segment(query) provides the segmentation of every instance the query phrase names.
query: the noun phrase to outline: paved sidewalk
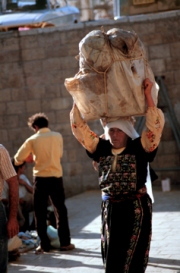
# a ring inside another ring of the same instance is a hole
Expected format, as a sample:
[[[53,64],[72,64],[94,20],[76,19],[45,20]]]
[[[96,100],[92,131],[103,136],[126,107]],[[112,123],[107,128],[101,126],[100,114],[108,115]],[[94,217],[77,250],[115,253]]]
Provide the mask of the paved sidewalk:
[[[35,255],[32,251],[22,254],[18,261],[9,264],[9,269],[8,273],[15,273],[19,272],[32,273],[40,272],[49,273],[104,273],[100,251],[100,191],[89,191],[66,200],[66,204],[68,209],[70,226],[72,239],[72,243],[76,244],[76,249],[72,251],[66,252],[53,251],[49,253],[41,255]],[[150,254],[149,264],[146,273],[180,273],[180,198],[180,190],[177,190],[169,192],[163,192],[159,190],[154,190],[155,202],[153,206],[153,235]]]

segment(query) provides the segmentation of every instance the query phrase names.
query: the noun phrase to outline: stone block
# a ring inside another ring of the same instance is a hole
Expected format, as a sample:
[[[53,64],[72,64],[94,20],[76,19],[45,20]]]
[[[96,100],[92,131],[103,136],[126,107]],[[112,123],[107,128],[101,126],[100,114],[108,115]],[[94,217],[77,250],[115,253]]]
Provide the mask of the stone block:
[[[179,23],[177,19],[171,18],[167,18],[163,20],[157,20],[156,23],[156,32],[160,34],[162,38],[162,43],[165,44],[179,42]]]
[[[171,183],[171,187],[176,184],[179,180],[179,171],[174,172],[172,169],[172,171],[170,170],[166,170],[162,172],[161,173],[161,178],[160,176],[161,180],[167,179],[165,178],[170,178]]]
[[[180,88],[180,84],[178,85],[172,85],[168,87],[168,93],[170,100],[172,100],[179,101],[177,100]]]
[[[59,110],[55,111],[56,123],[64,123],[68,121],[70,122],[69,119],[70,110],[69,109],[65,109],[63,110]]]
[[[82,177],[83,184],[86,191],[91,190],[99,189],[99,198],[101,198],[101,192],[99,188],[98,181],[98,176],[97,172],[93,171],[87,175],[84,174]]]
[[[174,58],[176,60],[180,55],[180,42],[175,42],[177,43],[170,43],[170,49],[172,58]]]
[[[18,126],[22,128],[27,128],[25,127],[29,128],[28,127],[27,123],[29,118],[31,115],[31,113],[23,112],[25,113],[22,113],[18,115],[19,117],[19,122]],[[31,132],[30,128],[29,131],[30,132]],[[33,112],[32,114],[34,114]]]
[[[12,74],[21,74],[22,72],[22,63],[10,62],[12,63],[1,63],[1,60],[0,63],[0,75],[1,79],[3,77],[7,77],[7,74],[8,76],[10,71],[11,73]]]
[[[78,175],[82,174],[83,170],[83,167],[81,163],[79,162],[71,162],[70,165],[69,169],[69,173],[70,177],[77,175]]]
[[[15,101],[11,102],[8,102],[7,104],[7,108],[8,114],[22,114],[20,113],[25,112],[26,107],[25,106],[25,102],[23,101]]]
[[[166,64],[167,72],[171,71],[178,70],[180,69],[180,58],[178,56],[178,54],[176,58],[168,58],[165,60]]]
[[[51,48],[52,51],[53,41],[51,38],[51,34],[47,33],[42,33],[44,34],[37,35],[38,45],[40,47],[47,48]]]
[[[45,54],[47,58],[63,57],[64,57],[68,56],[69,52],[68,47],[67,45],[57,45],[53,47],[53,51],[52,49],[52,45],[51,47],[45,47]]]
[[[82,173],[82,164],[78,162],[74,163],[76,162],[72,162],[70,163],[65,163],[67,164],[63,165],[64,175],[68,175],[69,177],[73,177],[77,175],[81,175]]]
[[[4,89],[9,88],[21,88],[24,84],[24,80],[23,75],[19,74],[9,74],[9,73],[2,78],[1,79],[2,88]]]
[[[0,92],[0,102],[4,102],[12,100],[11,99],[11,90],[9,89],[2,89]]]
[[[74,57],[79,54],[79,47],[77,43],[72,43],[67,45],[68,49],[68,53],[70,53],[67,55],[72,56]]]
[[[20,61],[20,56],[19,51],[14,51],[16,50],[12,51],[8,51],[5,50],[1,51],[0,52],[0,57],[1,63],[16,62]]]
[[[44,48],[34,48],[30,49],[26,49],[22,50],[22,55],[23,61],[39,60],[44,59],[46,57],[45,54]]]
[[[179,158],[178,154],[167,154],[166,156],[162,155],[159,155],[158,158],[158,168],[167,168],[179,166]]]
[[[64,83],[64,76],[63,71],[51,71],[51,73],[48,72],[50,71],[43,71],[45,72],[38,74],[40,75],[35,75],[28,77],[27,78],[27,83],[28,85],[32,85],[32,82],[34,85],[38,85],[45,86],[46,84],[51,85],[56,85]]]
[[[45,97],[45,86],[39,85],[33,85],[35,86],[31,85],[33,86],[28,86],[25,90],[25,91],[27,94],[28,98],[32,100],[36,99],[40,99]]]
[[[18,115],[9,115],[7,116],[3,116],[3,125],[2,123],[3,128],[9,129],[10,128],[17,128],[19,125],[19,119]]]
[[[5,50],[6,52],[9,51],[19,50],[19,39],[14,37],[9,37],[0,41],[3,41],[1,42],[0,43],[0,51],[1,51]]]
[[[178,101],[178,103],[176,98],[174,98],[175,102],[174,105],[174,109],[177,119],[178,123],[179,121],[179,127],[180,125],[180,101]]]
[[[174,71],[165,71],[163,74],[164,78],[163,80],[167,90],[169,91],[168,93],[170,93],[170,91],[169,88],[170,90],[171,86],[175,84],[175,82]]]
[[[158,154],[164,154],[164,145],[162,144],[166,141],[163,142],[161,140],[158,146]],[[155,158],[157,158],[157,153],[156,156]]]
[[[154,35],[155,33],[155,23],[153,22],[137,22],[133,24],[133,30],[137,33],[138,37],[142,40],[144,39],[144,35],[147,35],[148,32],[148,35]]]
[[[69,70],[69,68],[73,69],[77,69],[78,71],[79,66],[79,62],[73,57],[75,56],[65,56],[67,57],[62,57],[60,58],[61,64],[61,69],[64,70]]]
[[[163,73],[166,69],[165,64],[165,60],[163,59],[153,59],[155,60],[150,60],[149,63],[151,67],[154,74],[157,75],[159,73]]]
[[[73,150],[76,146],[76,148],[79,152],[79,156],[81,156],[81,154],[84,154],[84,148],[82,146],[72,134],[67,136],[66,135],[65,142],[67,144],[64,144],[65,150],[66,148],[68,152],[69,150],[69,154],[72,148]],[[61,134],[61,129],[59,131]]]
[[[20,147],[18,147],[20,143],[20,145],[23,144],[24,141],[33,134],[31,130],[30,130],[27,125],[26,127],[16,128],[9,129],[8,134],[9,140],[13,142],[17,149]],[[18,145],[17,144],[18,142]]]
[[[21,48],[22,50],[27,49],[39,48],[38,47],[38,36],[36,35],[33,35],[29,36],[23,36],[21,39]]]
[[[168,45],[152,45],[154,46],[149,46],[149,57],[151,60],[154,59],[162,59],[170,57],[170,46]]]
[[[174,72],[175,80],[175,84],[180,84],[180,69],[175,71]]]
[[[178,149],[177,144],[175,140],[172,140],[168,141],[163,141],[162,144],[163,153],[164,155],[169,154],[176,154]]]
[[[55,110],[51,108],[50,99],[43,99],[41,102],[41,111],[44,112]]]
[[[79,43],[81,39],[81,35],[79,34],[79,30],[73,29],[75,30],[67,31],[66,34],[66,40],[67,44],[70,44],[73,40],[73,43]]]
[[[64,31],[59,31],[57,34],[57,36],[59,40],[60,45],[64,45],[67,46],[67,40],[66,35],[66,31],[62,32]]]
[[[66,122],[67,123],[59,124],[54,124],[53,129],[54,130],[61,133],[63,137],[72,136],[72,133],[69,121],[68,123]]]
[[[73,162],[77,162],[78,160],[78,153],[79,155],[78,150],[74,149],[73,149],[67,154],[67,158],[68,162],[71,162],[69,163]],[[64,139],[64,144],[66,144],[66,142]]]
[[[24,127],[22,131],[22,128],[13,128],[11,129],[10,129],[8,133],[9,137],[10,142],[11,141],[14,141],[18,139],[20,140],[20,135],[22,138],[22,134],[24,131]]]
[[[37,74],[31,75],[27,75],[26,80],[26,84],[28,88],[34,87],[38,87],[37,88],[39,87],[42,88],[45,84],[45,79],[46,79],[48,83],[48,81],[50,77],[50,75],[48,79],[48,74],[46,78],[46,74],[44,73],[39,75]]]
[[[68,154],[69,152],[64,145],[63,143],[63,155],[61,159],[61,164],[64,165],[68,162]],[[64,143],[64,138],[63,141]]]
[[[35,74],[43,72],[42,71],[42,60],[34,60],[32,61],[28,61],[24,62],[24,64],[23,65],[25,74],[30,76],[31,75],[35,75],[33,74],[37,75]]]
[[[9,140],[8,135],[8,130],[2,129],[0,131],[0,137],[2,145],[3,143],[8,141]]]
[[[7,113],[7,107],[6,103],[2,102],[1,104],[0,102],[0,115],[8,114]],[[1,93],[1,89],[0,91]]]
[[[68,197],[76,195],[81,193],[85,191],[84,186],[82,182],[82,177],[79,175],[77,175],[73,177],[69,177],[69,175],[64,175],[63,177],[63,181],[65,192],[66,197]]]
[[[12,142],[9,142],[7,138],[4,142],[3,140],[3,145],[7,150],[11,158],[12,156],[13,158],[14,153],[13,152],[13,146]]]
[[[171,141],[169,140],[174,140],[174,136],[173,131],[167,118],[166,121],[165,125],[161,139],[163,141],[168,141],[166,140]]]
[[[155,32],[156,33],[146,33],[142,36],[141,41],[142,41],[144,45],[148,47],[150,45],[157,45],[162,44],[162,38],[159,34]]]
[[[30,100],[26,101],[26,109],[27,113],[32,113],[32,112],[36,113],[41,112],[41,102],[38,100]]]
[[[72,69],[70,68],[65,70],[61,70],[62,78],[61,84],[62,82],[64,85],[64,82],[66,78],[70,78],[75,76],[76,73],[77,75],[79,68],[78,70],[78,66],[77,69]]]
[[[66,97],[64,98],[59,98],[53,99],[49,102],[51,106],[51,109],[54,110],[60,110],[69,108],[69,110],[72,106],[72,98],[70,97]]]
[[[23,85],[22,87],[18,88],[11,88],[11,97],[13,101],[27,100],[28,98],[28,93],[26,87],[25,89]]]
[[[45,87],[45,92],[44,96],[47,98],[56,98],[61,97],[60,86],[58,84],[54,85],[48,85],[48,83]]]
[[[42,67],[43,71],[48,71],[46,72],[52,71],[50,72],[55,71],[59,71],[61,67],[61,59],[60,59],[56,57],[57,58],[52,58],[46,59],[42,61]]]

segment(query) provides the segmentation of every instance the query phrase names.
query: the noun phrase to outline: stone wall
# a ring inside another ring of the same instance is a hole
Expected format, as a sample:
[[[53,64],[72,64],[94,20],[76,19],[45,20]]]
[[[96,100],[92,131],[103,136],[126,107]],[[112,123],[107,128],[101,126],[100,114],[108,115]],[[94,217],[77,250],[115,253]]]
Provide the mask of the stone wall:
[[[65,28],[57,28],[34,29],[29,31],[17,32],[8,32],[0,33],[0,136],[1,142],[9,151],[12,157],[24,140],[33,133],[27,126],[27,121],[28,117],[37,112],[45,112],[49,117],[51,129],[62,133],[64,140],[64,154],[62,162],[64,173],[64,183],[67,197],[89,189],[93,189],[98,187],[97,175],[92,166],[91,160],[87,156],[84,150],[74,137],[71,132],[69,121],[69,114],[72,104],[72,98],[66,90],[64,86],[64,79],[73,76],[78,70],[78,63],[74,58],[78,53],[78,43],[90,30],[99,29],[103,25],[105,31],[115,27],[130,30],[134,30],[146,46],[149,61],[155,75],[165,77],[165,84],[168,90],[169,96],[178,119],[180,123],[180,98],[179,94],[180,86],[180,56],[179,52],[180,44],[180,11],[174,11],[161,14],[152,14],[148,19],[145,15],[139,16],[125,17],[116,21],[108,21],[81,23]],[[167,119],[161,142],[157,156],[152,166],[156,168],[179,167],[179,155],[176,144],[169,121]],[[171,171],[159,171],[159,180],[166,177],[170,177],[173,183],[179,183],[179,172]],[[90,123],[91,128],[97,133],[101,134],[102,130],[99,126],[99,121]],[[30,179],[32,166],[28,166],[27,173]]]

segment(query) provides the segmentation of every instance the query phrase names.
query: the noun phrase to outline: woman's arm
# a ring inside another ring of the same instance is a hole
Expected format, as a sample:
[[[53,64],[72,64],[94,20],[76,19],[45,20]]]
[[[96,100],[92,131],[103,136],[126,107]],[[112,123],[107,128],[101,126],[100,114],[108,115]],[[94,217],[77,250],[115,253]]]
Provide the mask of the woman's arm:
[[[73,107],[70,113],[70,120],[72,132],[76,138],[86,150],[87,150],[91,153],[93,153],[96,149],[97,145],[99,141],[99,137],[93,132],[92,132],[84,119],[82,118],[78,108],[77,107],[75,103],[74,102]]]
[[[151,91],[153,83],[148,79],[145,79],[144,84],[145,91],[144,89],[144,91],[148,107],[146,115],[146,124],[145,128],[142,133],[141,138],[141,142],[143,147],[147,152],[151,152],[157,148],[159,144],[161,137],[164,125],[164,115],[162,111],[156,107],[153,100],[151,95]]]

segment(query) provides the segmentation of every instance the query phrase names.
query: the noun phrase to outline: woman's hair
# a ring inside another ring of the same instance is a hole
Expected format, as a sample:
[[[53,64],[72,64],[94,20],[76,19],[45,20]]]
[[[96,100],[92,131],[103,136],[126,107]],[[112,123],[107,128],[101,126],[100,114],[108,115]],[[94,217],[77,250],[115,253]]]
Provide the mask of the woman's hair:
[[[33,129],[36,127],[34,126],[38,126],[38,128],[41,128],[48,127],[48,117],[43,113],[37,113],[33,115],[34,116],[29,117],[28,122],[29,123],[27,123],[30,128]]]

